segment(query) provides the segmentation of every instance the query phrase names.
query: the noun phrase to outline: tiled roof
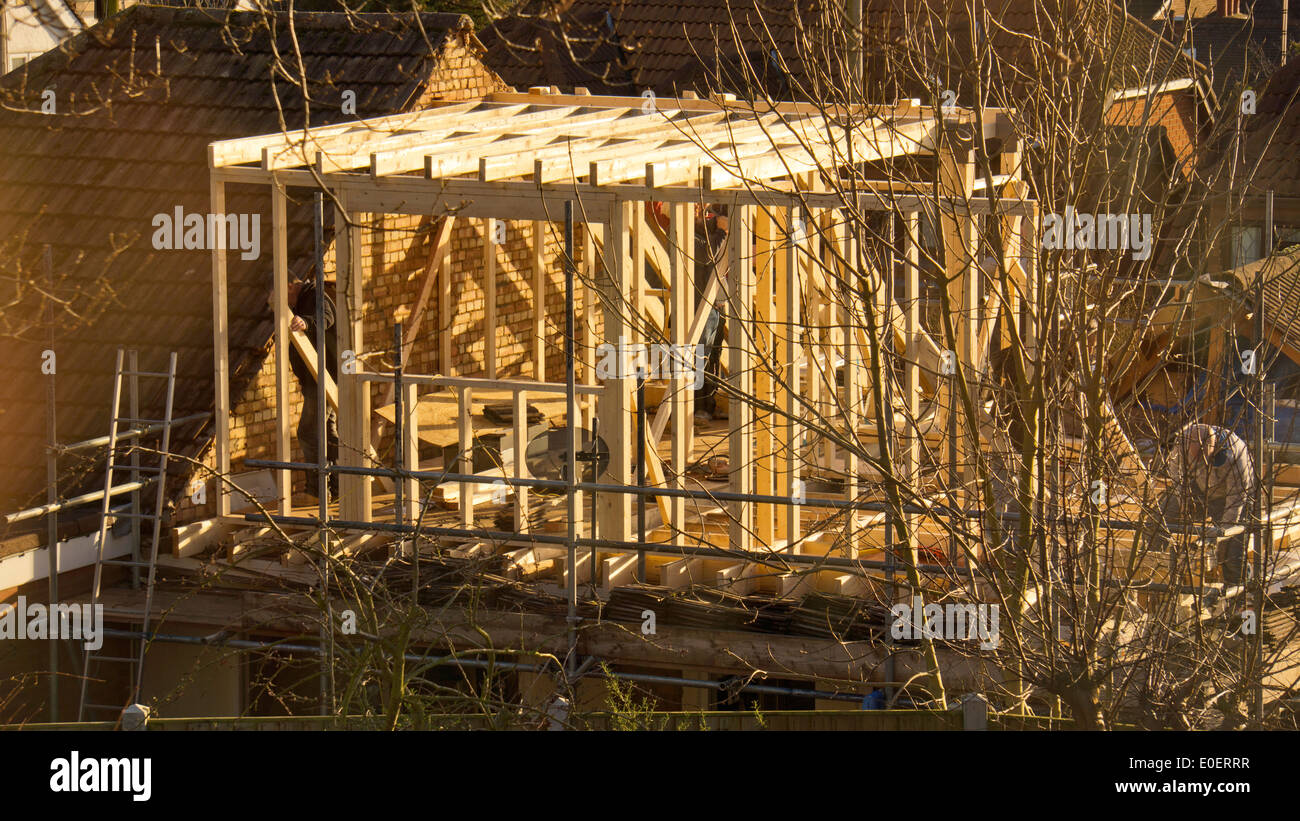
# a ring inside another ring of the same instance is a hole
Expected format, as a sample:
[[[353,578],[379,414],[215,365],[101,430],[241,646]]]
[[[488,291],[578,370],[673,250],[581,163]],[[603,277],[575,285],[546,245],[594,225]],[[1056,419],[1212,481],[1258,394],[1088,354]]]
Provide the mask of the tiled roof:
[[[481,38],[488,51],[485,61],[510,84],[524,86],[544,83],[564,87],[585,86],[595,93],[629,94],[648,89],[667,95],[680,88],[702,90],[700,82],[721,55],[730,57],[741,51],[765,55],[773,42],[792,46],[781,49],[788,60],[795,52],[797,7],[806,11],[815,4],[803,0],[797,4],[782,0],[704,0],[687,4],[668,0],[567,0],[558,4],[550,0],[533,0],[485,30]]]
[[[725,64],[741,52],[754,61],[772,60],[771,50],[802,87],[807,69],[794,59],[826,44],[800,48],[800,38],[815,32],[827,5],[824,0],[801,0],[797,3],[768,0],[701,0],[688,4],[657,0],[533,0],[485,30],[482,40],[489,50],[486,60],[506,81],[518,86],[543,83],[563,87],[584,85],[597,93],[638,93],[647,87],[662,95],[681,89],[709,90],[705,79],[717,74],[713,64],[720,53]],[[1147,85],[1150,78],[1124,68],[1129,65],[1148,65],[1154,56],[1162,81],[1192,76],[1195,66],[1176,47],[1108,0],[1072,3],[1068,16],[1058,0],[993,0],[982,7],[998,23],[987,27],[994,36],[1000,82],[1018,87],[1050,70],[1043,60],[1043,40],[1072,64],[1113,66],[1119,87]],[[864,0],[864,21],[868,32],[867,57],[901,56],[907,32],[920,20],[945,27],[953,45],[969,39],[965,0]],[[969,68],[968,55],[951,52],[922,56],[923,65],[948,64],[955,73]]]
[[[212,141],[301,127],[305,114],[301,91],[275,69],[276,53],[293,58],[288,17],[256,13],[135,6],[3,78],[0,89],[0,304],[5,304],[6,327],[42,311],[29,292],[14,306],[14,279],[42,281],[41,246],[50,245],[56,297],[71,299],[69,313],[60,312],[52,337],[57,357],[58,439],[65,444],[107,433],[113,362],[118,346],[136,347],[146,370],[163,370],[168,352],[179,352],[176,416],[212,409],[211,254],[200,250],[154,250],[152,217],[182,207],[187,214],[209,211],[208,144]],[[469,32],[469,18],[450,14],[392,15],[298,14],[292,22],[311,96],[310,121],[319,124],[402,111],[437,89],[437,54],[451,32]],[[0,341],[8,371],[0,382],[0,510],[13,510],[44,498],[45,380],[38,367],[51,330],[39,322]],[[230,253],[229,302],[232,365],[237,381],[259,365],[269,334],[269,201],[229,186],[227,213],[261,213],[261,257],[247,262]],[[309,258],[309,225],[295,217],[290,239],[290,260]],[[142,415],[155,418],[161,411],[160,386],[144,384]],[[54,90],[57,114],[39,114],[43,89]],[[178,444],[194,453],[210,433],[197,431]],[[342,114],[342,90],[355,91],[355,114]]]
[[[1278,197],[1300,197],[1300,163],[1295,162],[1300,153],[1300,60],[1293,60],[1274,73],[1258,97],[1256,114],[1246,119],[1247,132],[1242,150],[1242,160],[1248,168],[1256,168],[1246,187],[1251,195],[1273,190]],[[1232,150],[1229,145],[1224,152]]]
[[[1247,298],[1253,305],[1253,296],[1249,296],[1257,278],[1262,275],[1264,286],[1264,316],[1269,325],[1284,337],[1293,348],[1300,349],[1300,247],[1294,247],[1279,252],[1270,257],[1246,264],[1230,272],[1247,292]]]

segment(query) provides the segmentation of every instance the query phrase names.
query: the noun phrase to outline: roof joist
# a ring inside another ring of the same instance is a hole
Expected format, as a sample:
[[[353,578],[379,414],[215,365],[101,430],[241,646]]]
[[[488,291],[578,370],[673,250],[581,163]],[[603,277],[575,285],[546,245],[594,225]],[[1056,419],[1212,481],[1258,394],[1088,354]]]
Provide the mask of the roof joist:
[[[639,183],[660,201],[665,186],[723,190],[789,187],[793,178],[811,171],[931,152],[943,125],[968,120],[965,112],[940,119],[911,100],[892,106],[865,106],[834,113],[803,102],[763,106],[727,98],[707,100],[681,98],[651,99],[534,93],[497,93],[478,101],[450,104],[421,111],[299,131],[213,143],[209,158],[216,174],[232,181],[317,185],[327,177],[377,203],[395,201],[401,213],[407,189],[393,188],[384,182],[420,182],[409,194],[427,206],[431,198],[519,196],[519,184],[527,183],[530,197],[549,186],[581,186],[586,190]],[[1006,118],[994,111],[986,118],[985,136],[1007,131]],[[376,186],[365,195],[362,179]]]
[[[605,223],[606,209],[616,200],[698,203],[705,192],[715,201],[778,208],[798,204],[811,208],[842,208],[855,194],[849,190],[812,192],[792,190],[788,183],[764,188],[702,184],[697,187],[648,185],[640,182],[591,185],[560,181],[538,185],[530,180],[503,180],[480,182],[477,178],[427,179],[405,176],[376,178],[360,173],[319,174],[306,170],[266,172],[256,168],[237,167],[214,170],[213,179],[226,183],[274,184],[290,187],[314,188],[321,185],[345,195],[355,212],[423,215],[453,213],[466,217],[496,217],[504,219],[556,220],[563,200],[582,200],[585,223]],[[994,208],[987,197],[977,196],[964,200],[934,195],[913,183],[881,183],[879,188],[860,186],[856,192],[861,210],[912,212],[934,207],[953,213],[990,214]],[[1032,200],[1004,198],[997,203],[998,213],[1007,216],[1033,217],[1036,203]],[[707,165],[701,168],[700,179],[706,182],[721,175],[726,182],[726,173]]]

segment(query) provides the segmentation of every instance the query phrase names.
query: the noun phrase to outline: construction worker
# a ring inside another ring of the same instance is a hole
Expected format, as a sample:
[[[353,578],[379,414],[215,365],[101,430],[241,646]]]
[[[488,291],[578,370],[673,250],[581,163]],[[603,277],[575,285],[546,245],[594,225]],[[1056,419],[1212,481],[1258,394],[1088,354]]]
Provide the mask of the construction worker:
[[[289,364],[299,383],[304,400],[297,431],[297,436],[304,462],[315,463],[319,460],[318,384],[312,370],[303,359],[296,348],[291,346],[289,353]],[[290,321],[290,332],[303,332],[312,345],[316,345],[316,290],[314,282],[303,279],[290,282],[287,291],[288,308],[293,315]],[[327,293],[324,298],[323,311],[327,373],[337,380],[336,366],[337,350],[334,330],[335,318],[334,304]],[[336,415],[327,402],[326,419],[327,463],[335,463],[338,453],[338,436]],[[337,494],[337,475],[330,475],[329,486],[332,494]],[[308,479],[308,490],[314,494],[316,487],[315,481]]]
[[[1246,524],[1248,505],[1255,487],[1253,463],[1244,440],[1227,429],[1203,423],[1192,423],[1182,428],[1174,437],[1166,463],[1166,470],[1170,483],[1161,500],[1161,521],[1167,524],[1183,524],[1209,518],[1215,524],[1206,535],[1219,538],[1230,526]],[[1218,556],[1223,582],[1240,585],[1245,579],[1247,534],[1243,532],[1219,542]],[[1151,543],[1156,551],[1167,549],[1168,537],[1162,528],[1156,531]]]
[[[725,287],[720,289],[711,302],[705,302],[707,287],[724,254],[728,227],[727,210],[725,206],[711,206],[706,209],[699,209],[695,222],[694,277],[696,312],[708,310],[708,317],[699,342],[705,371],[703,383],[694,393],[694,419],[696,423],[711,421],[716,412],[716,395],[721,376],[720,360],[725,331],[725,324],[719,307],[725,300]]]
[[[693,273],[695,313],[709,311],[697,345],[696,367],[702,367],[703,374],[698,375],[693,393],[694,405],[693,420],[696,425],[711,421],[716,413],[716,396],[721,377],[721,360],[722,344],[725,337],[725,323],[719,307],[725,302],[725,288],[720,288],[711,301],[704,300],[709,282],[723,258],[728,228],[727,206],[712,204],[702,206],[697,203],[695,207],[694,230]],[[666,232],[670,229],[670,219],[663,202],[647,202],[646,216]],[[651,287],[665,287],[647,264],[646,278]]]

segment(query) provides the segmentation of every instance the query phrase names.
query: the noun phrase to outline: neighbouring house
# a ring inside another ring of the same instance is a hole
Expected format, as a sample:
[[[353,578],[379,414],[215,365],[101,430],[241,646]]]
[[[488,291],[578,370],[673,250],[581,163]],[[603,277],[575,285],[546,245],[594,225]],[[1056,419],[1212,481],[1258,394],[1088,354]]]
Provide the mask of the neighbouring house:
[[[1258,89],[1275,69],[1285,62],[1294,34],[1300,26],[1290,13],[1288,0],[1166,0],[1152,13],[1141,18],[1207,68],[1210,81],[1219,97],[1236,96],[1241,88]]]
[[[1275,386],[1278,405],[1277,437],[1283,441],[1300,439],[1295,409],[1300,408],[1300,340],[1295,309],[1300,293],[1296,252],[1300,245],[1300,178],[1294,159],[1300,148],[1300,61],[1293,60],[1273,73],[1260,91],[1254,110],[1233,115],[1241,130],[1223,134],[1197,167],[1194,186],[1184,205],[1172,214],[1156,268],[1171,271],[1178,282],[1143,319],[1142,355],[1114,385],[1117,398],[1130,398],[1143,408],[1143,418],[1176,420],[1190,415],[1231,425],[1248,434],[1253,422],[1252,378],[1242,373],[1242,355],[1255,356],[1269,383]],[[1260,341],[1255,326],[1256,287],[1262,283],[1264,337]]]
[[[1254,110],[1239,115],[1240,132],[1226,134],[1203,160],[1198,171],[1199,185],[1185,208],[1171,221],[1170,242],[1165,251],[1170,261],[1188,277],[1233,270],[1267,256],[1270,249],[1279,250],[1300,242],[1300,175],[1296,169],[1295,156],[1300,147],[1300,61],[1293,60],[1272,74],[1260,93]],[[1266,236],[1266,226],[1271,215],[1272,236]],[[1268,192],[1273,194],[1271,214],[1268,203]]]
[[[86,19],[84,4],[65,0],[0,0],[0,75],[17,68],[93,24],[93,19]]]
[[[171,350],[180,354],[175,413],[180,416],[209,408],[211,393],[210,263],[205,250],[155,250],[155,215],[208,211],[207,144],[216,140],[301,126],[305,114],[300,92],[276,73],[273,47],[290,56],[285,18],[251,13],[138,6],[74,39],[68,49],[46,54],[6,81],[3,92],[11,109],[0,113],[0,220],[6,245],[5,265],[18,273],[45,279],[45,246],[56,298],[65,301],[51,328],[45,321],[9,329],[5,345],[16,362],[53,347],[58,356],[58,438],[62,443],[94,437],[107,431],[115,347],[135,347],[150,366]],[[445,16],[362,15],[298,14],[294,24],[312,94],[311,124],[414,110],[442,101],[474,98],[505,87],[478,59],[480,50],[467,17]],[[0,504],[12,511],[44,495],[45,398],[38,369],[3,386],[4,434]],[[262,256],[233,265],[231,306],[242,319],[234,329],[235,371],[252,385],[269,337],[269,250],[262,246]],[[419,243],[429,242],[430,226],[383,226],[392,264],[419,265]],[[290,217],[298,230],[291,254],[310,264],[310,213],[302,203]],[[236,198],[227,211],[259,215],[263,230],[269,223],[269,203]],[[55,89],[56,113],[42,113],[43,90]],[[257,439],[256,412],[240,421],[245,436]],[[36,317],[40,307],[27,292],[18,303]]]
[[[17,68],[99,22],[105,18],[138,4],[140,0],[0,0],[0,75]],[[158,6],[221,9],[254,9],[251,0],[148,0],[147,5]],[[278,2],[261,2],[262,9],[274,8],[283,4]]]
[[[294,27],[311,101],[277,69],[276,52],[292,63],[294,52],[285,16],[248,12],[134,6],[24,65],[0,82],[0,263],[4,276],[0,352],[16,369],[0,386],[0,514],[20,511],[47,499],[46,448],[51,420],[61,445],[108,433],[116,351],[138,350],[141,369],[164,370],[169,353],[179,355],[173,416],[210,415],[174,429],[171,452],[190,459],[211,461],[213,379],[211,258],[207,247],[171,250],[157,247],[158,216],[209,212],[208,145],[215,141],[314,125],[408,112],[510,89],[480,61],[482,50],[467,16],[431,14],[295,14]],[[229,185],[226,210],[261,228],[246,238],[260,253],[234,254],[229,271],[233,457],[274,456],[274,423],[266,409],[275,388],[266,366],[272,338],[270,236],[271,208],[265,194]],[[425,372],[481,369],[484,355],[480,227],[465,220],[446,230],[448,285],[429,294],[430,316],[450,316],[447,328],[429,320],[408,364]],[[412,309],[425,283],[439,228],[431,217],[386,217],[361,226],[375,290],[367,294],[365,311],[388,318],[400,306]],[[511,229],[504,242],[498,368],[518,373],[532,348],[528,282],[506,286],[534,256],[527,232]],[[4,527],[0,541],[0,601],[42,578],[45,524],[36,517]],[[295,274],[309,273],[312,265],[311,202],[288,189],[289,254]],[[103,486],[103,464],[60,457],[59,498]],[[98,505],[60,515],[61,541],[93,531]],[[162,384],[141,382],[139,416],[160,419],[164,405]],[[83,590],[89,566],[61,563],[67,591]],[[188,463],[178,462],[169,496],[186,506]],[[375,337],[365,347],[382,357],[391,340]],[[327,248],[326,276],[333,279],[333,252]],[[291,387],[296,412],[302,401],[296,382]],[[53,88],[53,111],[41,108]],[[53,379],[53,410],[46,394]]]

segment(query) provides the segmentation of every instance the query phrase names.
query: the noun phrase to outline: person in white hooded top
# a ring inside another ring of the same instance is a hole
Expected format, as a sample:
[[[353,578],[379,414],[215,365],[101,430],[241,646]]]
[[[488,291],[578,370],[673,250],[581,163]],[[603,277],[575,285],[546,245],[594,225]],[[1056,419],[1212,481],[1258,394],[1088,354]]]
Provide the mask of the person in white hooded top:
[[[1161,499],[1161,520],[1167,524],[1183,524],[1209,518],[1215,526],[1208,535],[1221,535],[1227,528],[1247,522],[1249,505],[1255,486],[1253,463],[1246,444],[1240,437],[1225,428],[1202,423],[1191,423],[1180,429],[1173,439],[1166,463],[1166,471],[1170,482]],[[1240,583],[1244,580],[1247,534],[1243,533],[1220,541],[1218,558],[1225,582]],[[1153,535],[1152,548],[1158,552],[1168,549],[1168,534],[1159,528]]]

